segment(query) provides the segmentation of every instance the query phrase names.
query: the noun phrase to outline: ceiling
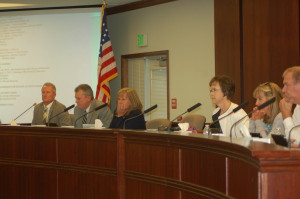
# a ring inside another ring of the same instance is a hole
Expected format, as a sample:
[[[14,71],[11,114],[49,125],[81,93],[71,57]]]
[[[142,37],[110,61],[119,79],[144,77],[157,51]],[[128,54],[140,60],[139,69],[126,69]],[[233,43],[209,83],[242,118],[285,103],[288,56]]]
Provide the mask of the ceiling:
[[[99,5],[103,3],[105,1],[101,0],[0,0],[0,10],[21,9],[37,8],[58,7],[81,6],[92,5]],[[143,0],[105,0],[108,8],[122,5],[135,2],[141,1]]]

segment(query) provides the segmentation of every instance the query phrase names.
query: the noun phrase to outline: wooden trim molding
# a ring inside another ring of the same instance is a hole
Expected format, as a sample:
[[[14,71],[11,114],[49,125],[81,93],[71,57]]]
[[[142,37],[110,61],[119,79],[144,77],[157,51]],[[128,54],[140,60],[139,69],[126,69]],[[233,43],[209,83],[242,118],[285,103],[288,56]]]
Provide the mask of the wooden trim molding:
[[[110,8],[107,9],[107,14],[110,15],[125,12],[129,11],[143,8],[157,5],[174,1],[178,1],[176,0],[141,0],[143,1],[139,1],[123,5],[119,6],[117,6]]]

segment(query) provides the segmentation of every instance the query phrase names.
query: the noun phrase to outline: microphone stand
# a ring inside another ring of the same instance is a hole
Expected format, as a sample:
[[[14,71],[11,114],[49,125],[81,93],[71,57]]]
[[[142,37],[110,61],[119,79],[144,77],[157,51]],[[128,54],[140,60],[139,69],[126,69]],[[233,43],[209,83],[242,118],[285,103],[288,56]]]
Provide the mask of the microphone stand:
[[[276,98],[277,97],[274,97],[270,99],[262,104],[258,106],[257,107],[257,108],[253,110],[239,120],[232,125],[230,131],[230,137],[232,137],[232,130],[234,126],[246,117],[258,110],[260,110],[271,104],[275,102]]]
[[[106,102],[105,104],[103,104],[97,107],[93,110],[86,113],[82,115],[78,118],[76,119],[74,123],[74,127],[75,127],[78,120],[86,115],[98,110],[99,110],[107,106]]]
[[[27,109],[17,117],[13,120],[15,121],[16,120],[26,112],[34,106],[37,104],[35,103]]]
[[[75,104],[72,105],[64,109],[65,110],[55,115],[48,120],[47,126],[50,126],[50,120],[65,112],[66,112],[71,109],[74,108]]]
[[[202,105],[203,104],[199,103],[196,104],[188,109],[186,109],[188,110],[178,116],[172,120],[171,121],[167,129],[168,133],[169,132],[171,131],[171,127],[172,123],[173,122],[178,118],[185,114],[185,113],[190,112]]]
[[[209,126],[210,127],[219,121],[225,118],[234,113],[235,113],[241,109],[245,107],[249,104],[249,101],[246,101],[244,102],[232,110],[232,112],[223,117],[216,120],[212,122]]]
[[[124,121],[123,125],[123,129],[125,129],[126,123],[127,121],[138,117],[151,111],[157,108],[158,105],[156,105],[158,104],[154,105],[143,112],[137,115],[130,118],[128,118]]]
[[[257,110],[259,109],[254,109],[256,110],[253,110],[240,119],[231,126],[230,133],[230,138],[232,138],[232,131],[234,126],[242,120],[253,113]],[[235,133],[236,135],[236,132]]]
[[[287,139],[288,143],[288,148],[291,148],[291,136],[292,130],[293,130],[298,127],[300,127],[300,125],[295,125],[297,126],[292,127],[289,132],[288,135],[288,141]]]

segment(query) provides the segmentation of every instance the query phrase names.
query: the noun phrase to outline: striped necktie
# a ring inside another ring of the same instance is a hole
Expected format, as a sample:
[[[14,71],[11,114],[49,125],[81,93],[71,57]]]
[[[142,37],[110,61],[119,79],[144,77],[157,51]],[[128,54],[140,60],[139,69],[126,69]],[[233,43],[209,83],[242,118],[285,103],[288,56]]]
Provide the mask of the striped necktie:
[[[47,115],[48,117],[47,110],[48,110],[47,106],[44,105],[43,114],[43,124],[46,124],[47,120]]]
[[[85,114],[82,120],[82,124],[86,124],[87,122],[87,112],[85,110],[84,113]]]

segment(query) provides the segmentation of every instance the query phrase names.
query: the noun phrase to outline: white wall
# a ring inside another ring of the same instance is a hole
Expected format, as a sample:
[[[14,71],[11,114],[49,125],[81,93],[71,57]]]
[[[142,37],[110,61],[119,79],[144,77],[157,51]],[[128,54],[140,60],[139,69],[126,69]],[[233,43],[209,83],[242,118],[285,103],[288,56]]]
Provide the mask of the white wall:
[[[198,102],[202,103],[202,107],[192,113],[202,114],[207,117],[207,121],[211,121],[211,116],[213,108],[209,97],[208,84],[210,80],[215,74],[214,49],[214,4],[213,0],[180,0],[168,3],[109,16],[108,21],[109,30],[120,75],[121,71],[121,55],[131,54],[164,50],[169,50],[169,71],[170,99],[177,98],[178,109],[170,109],[170,119],[174,118],[183,112],[188,108]],[[143,33],[148,33],[148,47],[137,47],[137,35]],[[121,75],[111,83],[113,102],[116,98],[116,93],[121,84]]]

